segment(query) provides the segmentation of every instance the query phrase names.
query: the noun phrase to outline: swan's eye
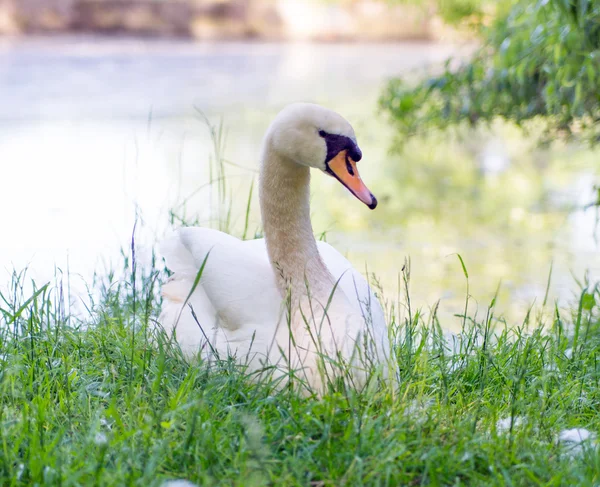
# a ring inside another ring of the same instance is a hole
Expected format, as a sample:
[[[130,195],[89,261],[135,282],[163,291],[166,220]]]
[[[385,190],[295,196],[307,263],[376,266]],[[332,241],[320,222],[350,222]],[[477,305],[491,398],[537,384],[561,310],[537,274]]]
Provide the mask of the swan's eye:
[[[347,154],[345,159],[346,161],[346,168],[348,172],[351,176],[354,176],[354,170],[351,163],[350,162],[348,155]]]
[[[361,160],[362,158],[362,153],[354,141],[353,140],[349,148],[349,154],[353,161],[357,162]]]
[[[319,136],[323,137],[321,138],[327,138],[325,137],[329,134],[323,130],[319,130]]]

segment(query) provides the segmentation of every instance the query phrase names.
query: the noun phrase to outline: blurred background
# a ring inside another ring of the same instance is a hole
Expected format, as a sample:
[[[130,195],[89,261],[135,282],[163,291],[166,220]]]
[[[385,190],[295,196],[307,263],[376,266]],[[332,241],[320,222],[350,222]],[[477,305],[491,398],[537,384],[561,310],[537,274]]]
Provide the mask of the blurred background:
[[[205,40],[210,39],[254,38],[278,40],[301,39],[326,40],[352,39],[369,40],[382,40],[416,38],[427,39],[439,36],[443,27],[436,13],[436,4],[431,2],[390,2],[376,0],[179,0],[1,0],[0,5],[0,30],[5,34],[36,33],[93,32],[115,35],[138,35],[150,37],[176,37]]]
[[[139,263],[150,263],[158,238],[171,226],[186,221],[220,228],[247,239],[261,234],[255,185],[261,137],[274,115],[290,101],[317,102],[340,112],[354,125],[364,155],[360,174],[382,204],[371,213],[329,178],[313,175],[313,216],[314,229],[348,257],[358,269],[375,275],[387,300],[397,300],[402,265],[410,258],[412,304],[428,309],[439,300],[443,327],[459,327],[468,283],[456,254],[460,253],[468,269],[472,309],[482,313],[497,292],[497,312],[519,323],[529,308],[547,301],[567,305],[584,281],[600,277],[596,196],[600,153],[590,145],[566,140],[545,140],[543,128],[534,124],[524,131],[509,120],[491,118],[488,123],[453,130],[403,131],[398,108],[408,111],[399,95],[389,103],[392,78],[414,83],[443,71],[446,60],[451,68],[470,59],[484,42],[480,34],[498,14],[492,2],[456,0],[426,2],[359,0],[0,0],[0,287],[13,271],[29,267],[30,277],[43,280],[68,271],[74,288],[84,289],[94,273],[109,272],[127,252],[135,227]]]

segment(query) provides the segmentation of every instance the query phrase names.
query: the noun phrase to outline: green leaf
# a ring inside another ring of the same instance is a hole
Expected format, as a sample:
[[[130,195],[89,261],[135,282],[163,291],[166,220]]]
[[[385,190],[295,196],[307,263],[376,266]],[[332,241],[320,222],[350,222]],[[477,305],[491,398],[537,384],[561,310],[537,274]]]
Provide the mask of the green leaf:
[[[595,299],[593,294],[588,293],[584,293],[582,297],[582,309],[589,311],[591,311],[595,305],[596,304]]]
[[[20,316],[35,299],[41,294],[47,290],[49,283],[47,283],[35,292],[30,298],[26,300],[24,304],[8,319],[6,324],[9,325],[16,321]]]
[[[461,264],[462,268],[464,274],[467,279],[469,278],[468,272],[466,266],[462,257],[460,254],[456,254]]]

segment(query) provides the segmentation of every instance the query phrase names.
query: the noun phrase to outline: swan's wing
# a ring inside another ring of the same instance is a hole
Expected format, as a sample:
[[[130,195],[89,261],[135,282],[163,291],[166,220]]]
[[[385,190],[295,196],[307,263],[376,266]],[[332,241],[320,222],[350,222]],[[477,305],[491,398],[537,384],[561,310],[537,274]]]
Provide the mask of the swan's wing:
[[[377,329],[386,329],[385,316],[379,300],[362,274],[355,270],[350,262],[331,245],[319,240],[318,245],[319,252],[328,269],[335,279],[339,281],[339,287],[349,300],[356,311],[360,314]]]
[[[162,286],[163,304],[159,322],[169,335],[175,334],[178,342],[185,356],[193,356],[203,349],[208,352],[208,342],[215,343],[215,333],[217,329],[218,315],[202,286],[198,285],[189,299],[188,303],[194,311],[196,317],[192,315],[190,308],[186,304],[186,300],[193,286],[195,277],[187,277],[183,274],[177,273],[166,283]]]
[[[244,242],[222,232],[210,229],[194,227],[186,227],[176,231],[163,242],[161,252],[165,258],[168,266],[175,274],[175,281],[180,276],[188,282],[193,282],[202,264],[207,259],[200,281],[200,285],[218,320],[219,326],[232,331],[251,325],[271,326],[278,321],[281,299],[268,259],[264,242]]]

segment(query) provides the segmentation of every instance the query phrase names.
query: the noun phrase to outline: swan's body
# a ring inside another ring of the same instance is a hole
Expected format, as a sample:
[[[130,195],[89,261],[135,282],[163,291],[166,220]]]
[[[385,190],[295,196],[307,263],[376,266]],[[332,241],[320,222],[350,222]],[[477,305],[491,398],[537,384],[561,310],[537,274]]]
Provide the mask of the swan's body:
[[[381,306],[365,279],[343,256],[327,243],[315,241],[310,221],[309,196],[310,166],[322,169],[338,179],[360,199],[374,209],[376,200],[361,182],[354,163],[361,157],[351,126],[339,115],[316,105],[296,104],[287,108],[278,115],[265,136],[260,177],[260,200],[265,239],[242,241],[219,231],[202,228],[181,228],[166,239],[160,249],[174,275],[163,288],[165,303],[160,321],[168,331],[173,331],[184,353],[189,356],[201,353],[206,359],[234,357],[254,371],[271,364],[284,371],[292,370],[311,387],[321,391],[326,378],[342,373],[357,385],[363,385],[373,364],[385,369],[389,351],[387,328]],[[199,283],[190,296],[198,271],[205,262]]]

